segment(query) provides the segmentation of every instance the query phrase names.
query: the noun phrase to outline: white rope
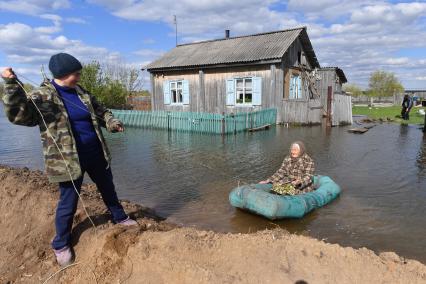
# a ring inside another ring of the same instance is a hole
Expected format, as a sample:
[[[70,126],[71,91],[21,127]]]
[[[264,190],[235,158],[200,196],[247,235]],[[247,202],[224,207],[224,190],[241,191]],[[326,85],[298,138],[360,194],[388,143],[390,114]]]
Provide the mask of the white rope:
[[[62,268],[49,276],[43,283],[44,284],[46,284],[48,281],[61,272],[73,266],[79,265],[81,263],[79,262],[75,262],[75,263],[68,265]]]

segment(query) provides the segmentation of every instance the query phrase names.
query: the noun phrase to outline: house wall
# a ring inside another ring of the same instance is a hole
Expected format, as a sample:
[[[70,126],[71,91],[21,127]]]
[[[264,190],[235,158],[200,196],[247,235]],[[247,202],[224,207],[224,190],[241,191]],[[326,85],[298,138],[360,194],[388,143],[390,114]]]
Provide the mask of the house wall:
[[[302,99],[297,100],[289,99],[290,83],[291,74],[296,74],[301,75],[302,71],[299,67],[298,57],[298,53],[304,50],[298,38],[289,48],[284,56],[281,68],[283,69],[284,80],[282,96],[278,105],[280,106],[280,116],[278,122],[304,124],[317,124],[321,123],[322,111],[321,103],[319,99],[310,99],[310,95],[306,86],[302,88]],[[306,61],[304,68],[310,71],[311,67],[310,64]],[[305,82],[302,75],[302,84],[305,86]]]
[[[288,100],[290,73],[300,73],[299,54],[303,55],[303,48],[299,39],[296,39],[288,49],[283,58],[281,63],[275,64],[252,65],[248,64],[240,67],[229,67],[171,71],[151,74],[152,96],[152,109],[156,110],[217,113],[230,113],[245,112],[268,108],[277,108],[277,122],[302,123],[302,124],[321,123],[322,112],[320,100],[315,100],[309,99],[309,93],[303,88],[303,98],[299,100]],[[262,77],[262,101],[261,106],[226,106],[226,80],[241,77]],[[189,84],[189,105],[164,105],[163,83],[170,80],[188,80]],[[301,63],[305,63],[304,68],[309,70],[311,67],[307,61],[301,55]]]
[[[187,70],[166,72],[159,74],[152,75],[152,84],[153,88],[152,101],[153,110],[182,111],[220,113],[244,112],[254,110],[275,107],[277,106],[277,97],[282,97],[279,91],[282,91],[283,77],[281,69],[275,64],[269,65],[259,65],[238,67],[202,69],[198,70]],[[245,77],[262,77],[262,102],[261,106],[226,106],[226,80],[234,78],[242,78]],[[190,93],[188,105],[164,105],[163,82],[171,80],[181,80],[189,80],[189,89]]]
[[[341,94],[342,92],[342,84],[339,79],[335,70],[333,69],[320,70],[322,69],[318,70],[318,74],[320,78],[321,79],[317,81],[317,88],[319,92],[321,99],[321,101],[325,107],[327,106],[327,102],[328,86],[331,86],[333,94]]]
[[[332,125],[334,126],[352,124],[353,120],[352,115],[352,105],[351,96],[346,95],[337,93],[336,92],[333,96],[332,107]]]

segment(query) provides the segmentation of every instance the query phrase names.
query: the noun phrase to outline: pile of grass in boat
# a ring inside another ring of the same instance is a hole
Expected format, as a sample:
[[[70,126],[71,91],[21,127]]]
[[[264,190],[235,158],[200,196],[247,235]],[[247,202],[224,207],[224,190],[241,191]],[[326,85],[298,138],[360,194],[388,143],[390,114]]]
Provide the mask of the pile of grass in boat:
[[[332,179],[327,176],[314,176],[314,183],[317,189],[312,192],[292,196],[286,195],[279,195],[271,192],[272,184],[260,184],[244,185],[233,189],[229,195],[229,199],[232,206],[258,214],[272,220],[287,218],[300,218],[315,209],[322,207],[338,197],[341,191],[340,187]]]

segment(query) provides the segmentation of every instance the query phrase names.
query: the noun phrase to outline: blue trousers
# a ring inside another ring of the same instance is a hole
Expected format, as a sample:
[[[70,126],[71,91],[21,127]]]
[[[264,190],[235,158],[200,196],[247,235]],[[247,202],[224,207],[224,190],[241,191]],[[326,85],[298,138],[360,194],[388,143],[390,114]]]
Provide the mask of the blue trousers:
[[[80,164],[83,176],[73,181],[79,193],[80,192],[85,172],[87,172],[89,176],[96,185],[101,194],[103,200],[105,204],[112,216],[113,220],[117,223],[124,220],[128,217],[123,208],[119,202],[115,189],[111,169],[108,165],[102,153],[89,156],[88,158],[80,155]],[[56,235],[52,243],[52,247],[57,250],[70,245],[71,241],[71,234],[73,222],[73,218],[77,208],[78,200],[78,196],[71,181],[59,183],[60,195],[60,199],[57,207],[55,221]]]

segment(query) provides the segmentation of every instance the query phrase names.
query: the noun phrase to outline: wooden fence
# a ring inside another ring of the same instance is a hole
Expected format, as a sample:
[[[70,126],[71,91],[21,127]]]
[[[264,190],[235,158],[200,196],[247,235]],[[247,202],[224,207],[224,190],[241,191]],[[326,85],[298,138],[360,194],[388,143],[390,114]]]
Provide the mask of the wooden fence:
[[[228,134],[240,132],[268,125],[272,125],[276,123],[276,117],[277,113],[276,109],[266,109],[257,111],[232,114],[220,114],[208,113],[186,112],[152,111],[118,110],[112,110],[114,116],[122,121],[126,126],[168,130],[169,131],[181,131],[212,134]]]

